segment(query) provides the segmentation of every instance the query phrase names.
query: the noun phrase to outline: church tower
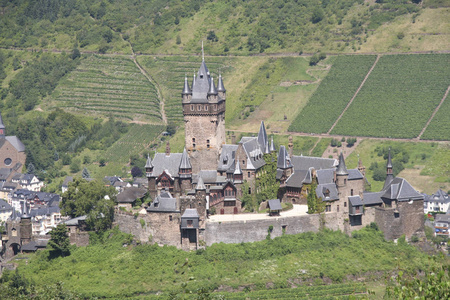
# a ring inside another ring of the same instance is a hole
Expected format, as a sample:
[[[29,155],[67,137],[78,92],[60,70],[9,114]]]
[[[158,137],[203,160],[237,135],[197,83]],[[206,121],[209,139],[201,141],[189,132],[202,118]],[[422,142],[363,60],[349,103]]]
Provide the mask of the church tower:
[[[219,75],[217,89],[213,77],[210,73],[203,59],[200,67],[192,83],[192,87],[189,86],[187,77],[185,78],[184,87],[182,93],[182,103],[185,126],[185,145],[186,149],[189,153],[206,150],[216,153],[215,157],[220,153],[220,149],[225,142],[225,106],[226,92],[221,75]]]

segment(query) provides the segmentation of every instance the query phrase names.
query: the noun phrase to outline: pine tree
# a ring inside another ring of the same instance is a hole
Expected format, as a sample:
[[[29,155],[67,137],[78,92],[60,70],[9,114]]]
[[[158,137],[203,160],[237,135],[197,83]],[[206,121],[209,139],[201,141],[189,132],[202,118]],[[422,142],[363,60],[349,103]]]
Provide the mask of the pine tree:
[[[69,238],[67,234],[67,229],[65,224],[60,224],[50,232],[51,238],[48,243],[48,247],[52,250],[50,250],[52,257],[66,256],[70,255],[70,243]]]
[[[91,178],[90,174],[86,167],[84,167],[82,173],[82,178],[86,179]]]
[[[27,167],[27,174],[34,174],[36,170],[35,169],[34,165],[31,163],[29,163]]]

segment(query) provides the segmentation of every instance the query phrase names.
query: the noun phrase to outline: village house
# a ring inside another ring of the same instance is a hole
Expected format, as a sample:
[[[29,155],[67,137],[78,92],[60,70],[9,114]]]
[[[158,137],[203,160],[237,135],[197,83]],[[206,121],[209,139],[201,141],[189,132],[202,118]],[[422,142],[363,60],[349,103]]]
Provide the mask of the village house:
[[[449,210],[450,202],[450,198],[448,194],[446,193],[441,189],[439,189],[435,194],[429,195],[424,194],[424,213],[426,214],[432,212],[440,212],[447,213]]]

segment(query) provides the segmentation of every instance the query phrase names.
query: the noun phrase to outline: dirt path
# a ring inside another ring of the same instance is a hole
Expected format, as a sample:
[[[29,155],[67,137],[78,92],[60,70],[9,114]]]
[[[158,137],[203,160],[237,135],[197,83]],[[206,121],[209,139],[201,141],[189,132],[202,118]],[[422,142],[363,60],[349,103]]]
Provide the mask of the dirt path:
[[[379,54],[371,68],[366,75],[364,79],[359,87],[356,91],[352,98],[350,100],[347,105],[343,111],[339,116],[327,133],[329,135],[334,128],[343,115],[347,110],[352,103],[355,98],[361,89],[379,60],[380,56]]]
[[[449,86],[446,91],[442,99],[439,104],[436,108],[432,114],[430,118],[420,133],[416,139],[419,140],[427,128],[430,123],[441,106],[444,101],[447,97],[449,93],[450,89],[450,86]]]

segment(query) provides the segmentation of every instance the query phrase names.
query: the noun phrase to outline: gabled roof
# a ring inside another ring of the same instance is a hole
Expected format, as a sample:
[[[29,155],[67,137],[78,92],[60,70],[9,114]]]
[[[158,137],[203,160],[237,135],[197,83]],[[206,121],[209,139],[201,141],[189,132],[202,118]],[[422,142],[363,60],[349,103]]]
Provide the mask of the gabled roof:
[[[334,168],[330,169],[325,169],[317,170],[316,173],[317,179],[319,184],[322,184],[333,183],[334,177]],[[295,172],[297,172],[296,170]]]
[[[242,173],[241,166],[240,168],[239,158],[236,159],[235,169],[233,173],[235,175],[241,175]]]
[[[279,199],[271,199],[273,200],[268,200],[269,209],[272,210],[282,210],[282,208],[281,203]]]
[[[382,199],[381,198],[384,192],[363,192],[363,198],[362,200],[364,205],[378,205],[383,203]]]
[[[11,211],[12,213],[12,209],[13,209],[11,205],[10,205],[5,201],[1,199],[0,200],[0,212],[7,212]]]
[[[21,250],[24,251],[36,251],[40,248],[46,248],[47,244],[49,240],[47,239],[40,239],[36,241],[34,240],[33,240],[26,244],[21,247]]]
[[[13,147],[19,152],[23,152],[25,151],[25,147],[23,143],[22,143],[18,137],[14,136],[6,136],[6,140],[10,142]]]
[[[305,181],[309,172],[309,170],[296,170],[286,181],[286,186],[288,187],[301,188],[303,185],[303,183],[307,183]]]
[[[179,212],[179,210],[177,206],[177,202],[176,198],[173,198],[171,194],[167,191],[162,191],[150,205],[147,209],[147,211],[152,212]]]
[[[257,139],[261,149],[265,154],[266,152],[266,147],[268,153],[268,139],[264,123],[265,122],[261,121],[260,127]]]
[[[184,218],[188,218],[190,219],[195,218],[199,218],[199,217],[198,213],[196,209],[186,209],[182,216],[180,217],[184,219]]]
[[[222,144],[222,149],[219,158],[217,171],[226,171],[232,166],[234,167],[235,154],[237,149],[238,149],[238,145],[234,145],[224,144],[223,146]]]
[[[360,196],[349,196],[348,198],[350,202],[350,206],[362,206],[363,204],[362,200],[361,200]]]
[[[295,170],[307,170],[312,167],[316,170],[326,169],[330,169],[335,167],[338,165],[338,161],[335,159],[322,158],[318,157],[300,156],[292,156],[291,159],[293,165]]]
[[[136,199],[144,197],[147,191],[145,188],[131,187],[127,187],[129,188],[125,188],[122,192],[117,195],[117,202],[120,203],[133,203]]]
[[[0,168],[0,180],[4,180],[3,181],[7,179],[10,175],[12,171],[12,169],[8,168]]]
[[[30,214],[31,217],[41,216],[45,216],[45,215],[49,216],[52,214],[61,212],[59,206],[51,206],[53,207],[45,206],[47,207],[42,207],[35,209],[31,209]]]
[[[329,184],[321,184],[317,185],[316,189],[316,193],[317,197],[322,198],[322,201],[331,201],[338,200],[339,198],[337,189],[335,184],[333,183]],[[329,196],[325,196],[324,193],[328,190],[329,192]]]
[[[265,165],[265,161],[263,157],[264,151],[260,146],[256,137],[246,137],[241,139],[242,146],[245,151],[247,158],[247,165],[244,169],[252,169],[256,170],[260,168]]]
[[[364,177],[361,172],[357,169],[349,169],[348,172],[348,180],[354,180],[363,179]]]
[[[344,157],[342,152],[341,151],[339,158],[339,162],[338,166],[336,170],[336,175],[347,175],[349,174],[347,169],[345,163]]]
[[[166,171],[172,176],[173,176],[177,177],[179,172],[179,167],[181,163],[182,153],[170,153],[167,157],[165,153],[156,153],[154,158],[152,162],[154,168],[151,175],[153,177],[158,177],[165,171]]]
[[[63,222],[62,223],[68,226],[77,226],[79,223],[79,221],[85,221],[87,219],[87,215],[82,215],[84,216],[81,216],[74,218],[68,220]]]
[[[425,197],[415,190],[405,179],[401,178],[394,178],[392,181],[384,191],[383,198],[394,200],[403,201],[418,200],[423,199]]]
[[[215,184],[217,181],[222,176],[217,176],[217,171],[213,170],[201,170],[197,174],[193,176],[193,184],[197,184],[199,182],[199,178],[201,177],[203,181],[203,183],[211,184]]]
[[[440,188],[437,192],[429,196],[426,196],[425,199],[426,201],[431,202],[439,202],[448,203],[450,200],[450,198],[448,194],[446,193],[441,189]]]
[[[436,214],[435,217],[435,222],[439,222],[450,223],[450,215],[448,214]]]

